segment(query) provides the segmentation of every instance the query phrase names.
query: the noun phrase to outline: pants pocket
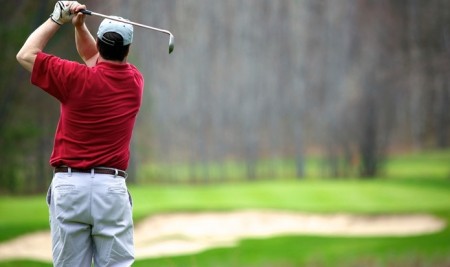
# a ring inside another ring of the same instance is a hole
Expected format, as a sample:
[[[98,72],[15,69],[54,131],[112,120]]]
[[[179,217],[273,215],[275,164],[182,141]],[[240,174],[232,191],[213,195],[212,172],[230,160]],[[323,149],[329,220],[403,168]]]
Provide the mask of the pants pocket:
[[[46,198],[46,202],[49,207],[51,203],[51,196],[52,192],[51,187],[52,189],[52,184],[50,184],[50,185],[47,192]]]
[[[130,192],[127,190],[129,201],[132,208],[133,206],[133,200]]]
[[[122,197],[127,199],[131,207],[133,206],[133,202],[132,197],[125,183],[123,182],[115,182],[113,183],[108,185],[107,191],[108,195],[113,196],[122,196]]]

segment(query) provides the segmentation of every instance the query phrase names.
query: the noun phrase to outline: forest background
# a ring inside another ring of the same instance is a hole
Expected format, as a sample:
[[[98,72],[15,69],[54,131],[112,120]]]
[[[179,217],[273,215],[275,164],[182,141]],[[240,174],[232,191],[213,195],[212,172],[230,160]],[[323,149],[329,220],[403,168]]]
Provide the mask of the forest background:
[[[88,8],[99,13],[119,15],[141,23],[168,29],[175,35],[175,52],[167,55],[167,36],[137,28],[129,60],[143,71],[146,82],[144,101],[137,123],[132,144],[131,183],[205,183],[263,179],[317,177],[348,177],[366,179],[382,176],[384,162],[392,154],[449,148],[450,143],[450,85],[449,80],[450,2],[445,0],[420,1],[416,0],[338,0],[245,0],[209,1],[203,0],[87,1]],[[0,151],[0,193],[17,194],[44,192],[49,185],[52,171],[48,163],[59,112],[58,102],[30,84],[30,75],[17,64],[15,56],[28,35],[47,18],[55,1],[1,1],[0,20]],[[68,59],[80,61],[75,48],[73,26],[65,25],[50,42],[45,51]],[[88,27],[95,36],[100,19],[92,17],[87,20]],[[307,163],[312,158],[319,167],[319,173],[311,173]]]

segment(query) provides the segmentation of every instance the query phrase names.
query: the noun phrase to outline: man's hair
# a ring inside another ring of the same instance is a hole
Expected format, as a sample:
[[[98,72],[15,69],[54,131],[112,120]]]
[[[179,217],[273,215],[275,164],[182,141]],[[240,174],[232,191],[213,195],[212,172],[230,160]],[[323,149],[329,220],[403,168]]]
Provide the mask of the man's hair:
[[[113,32],[106,32],[103,36],[107,42],[104,41],[98,38],[97,43],[97,47],[101,57],[107,60],[118,61],[123,61],[128,54],[130,45],[123,45],[123,38],[120,34]]]

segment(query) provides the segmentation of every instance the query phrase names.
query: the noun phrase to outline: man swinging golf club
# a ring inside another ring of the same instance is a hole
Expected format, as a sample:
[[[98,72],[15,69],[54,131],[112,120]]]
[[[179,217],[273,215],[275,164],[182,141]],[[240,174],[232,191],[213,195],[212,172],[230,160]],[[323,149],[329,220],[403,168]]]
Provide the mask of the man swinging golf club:
[[[134,261],[132,202],[125,182],[129,160],[129,147],[136,116],[140,107],[144,84],[143,77],[137,68],[127,62],[127,57],[133,38],[133,29],[131,25],[107,19],[103,20],[99,27],[96,41],[92,36],[84,23],[85,15],[79,12],[87,7],[75,1],[58,1],[50,18],[39,27],[30,35],[17,55],[17,59],[22,66],[31,73],[31,82],[55,98],[60,102],[61,112],[56,132],[50,163],[54,168],[54,175],[47,197],[50,214],[54,266],[83,266],[90,267],[93,261],[95,266],[130,266]],[[85,65],[70,61],[42,52],[47,43],[62,25],[71,21],[75,28],[76,47]]]

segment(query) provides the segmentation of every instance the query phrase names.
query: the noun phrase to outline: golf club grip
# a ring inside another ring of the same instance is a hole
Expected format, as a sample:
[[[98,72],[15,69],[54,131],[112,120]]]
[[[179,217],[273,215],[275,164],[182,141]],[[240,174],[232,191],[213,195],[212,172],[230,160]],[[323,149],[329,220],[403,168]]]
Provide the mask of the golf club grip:
[[[92,15],[92,11],[83,9],[83,10],[78,11],[86,15]]]

